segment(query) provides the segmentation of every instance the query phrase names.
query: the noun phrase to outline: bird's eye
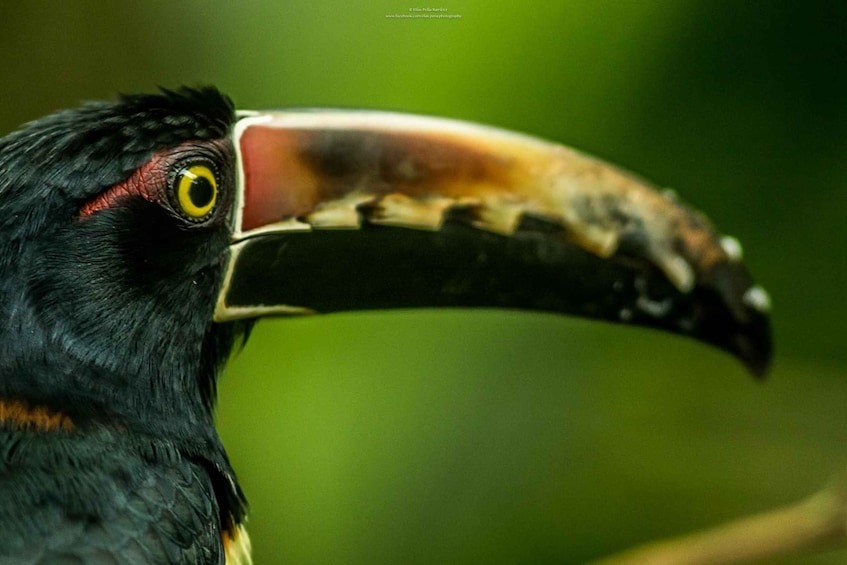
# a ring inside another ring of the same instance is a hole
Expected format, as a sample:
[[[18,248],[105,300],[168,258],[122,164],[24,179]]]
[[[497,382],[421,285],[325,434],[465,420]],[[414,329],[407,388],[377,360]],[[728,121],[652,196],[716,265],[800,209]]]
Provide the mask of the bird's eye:
[[[177,175],[174,182],[177,203],[180,211],[190,220],[202,220],[206,218],[215,206],[218,194],[218,185],[215,173],[209,166],[202,164],[195,164],[183,168]]]

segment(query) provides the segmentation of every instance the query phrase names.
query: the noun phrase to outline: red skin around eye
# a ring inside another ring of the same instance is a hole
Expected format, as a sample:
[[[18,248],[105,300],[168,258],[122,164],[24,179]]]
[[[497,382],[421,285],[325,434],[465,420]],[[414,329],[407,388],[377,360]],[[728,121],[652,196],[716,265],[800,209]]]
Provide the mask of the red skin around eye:
[[[165,186],[167,181],[168,161],[171,155],[167,153],[156,153],[148,162],[140,167],[126,180],[108,189],[88,202],[80,209],[79,218],[85,218],[100,210],[111,208],[121,199],[128,196],[139,196],[150,202],[161,203],[165,197]]]

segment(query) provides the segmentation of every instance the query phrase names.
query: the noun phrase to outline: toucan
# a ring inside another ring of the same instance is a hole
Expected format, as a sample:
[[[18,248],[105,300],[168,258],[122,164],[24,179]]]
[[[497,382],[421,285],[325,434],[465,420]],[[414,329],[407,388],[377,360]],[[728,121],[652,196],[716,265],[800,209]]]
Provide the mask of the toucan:
[[[455,120],[368,110],[236,111],[230,99],[213,87],[182,88],[89,103],[41,118],[0,139],[0,563],[249,563],[245,498],[213,424],[217,378],[230,353],[245,340],[257,318],[271,315],[292,316],[353,310],[424,307],[503,308],[553,312],[664,330],[696,339],[735,355],[756,377],[766,374],[772,353],[768,294],[748,275],[737,239],[718,233],[704,215],[682,203],[676,194],[575,150],[526,135]]]

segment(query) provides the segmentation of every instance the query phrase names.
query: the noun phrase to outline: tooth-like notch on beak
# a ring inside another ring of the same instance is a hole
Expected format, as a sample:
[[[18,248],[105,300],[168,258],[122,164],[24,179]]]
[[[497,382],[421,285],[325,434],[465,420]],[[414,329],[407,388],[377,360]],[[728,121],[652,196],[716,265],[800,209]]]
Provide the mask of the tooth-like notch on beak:
[[[740,261],[740,247],[735,239],[719,236],[703,215],[681,204],[671,191],[660,192],[643,180],[569,148],[511,132],[450,120],[382,112],[316,111],[253,113],[237,122],[233,135],[239,162],[232,255],[216,313],[217,321],[262,315],[416,306],[486,306],[548,310],[660,328],[697,338],[736,354],[757,376],[766,372],[771,352],[767,294],[753,282]]]

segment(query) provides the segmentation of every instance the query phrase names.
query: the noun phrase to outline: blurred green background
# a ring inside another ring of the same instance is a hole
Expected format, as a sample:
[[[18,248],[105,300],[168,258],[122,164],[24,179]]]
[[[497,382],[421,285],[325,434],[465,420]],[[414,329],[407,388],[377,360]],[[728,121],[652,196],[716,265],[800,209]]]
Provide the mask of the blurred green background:
[[[657,333],[552,316],[505,312],[437,311],[354,314],[261,322],[245,350],[230,364],[220,388],[219,427],[251,503],[251,530],[257,563],[579,563],[660,536],[678,534],[788,502],[810,493],[847,465],[847,353],[843,328],[847,315],[847,197],[847,3],[832,1],[745,3],[726,0],[548,1],[453,0],[437,4],[406,1],[107,1],[5,3],[0,9],[0,133],[54,110],[128,91],[149,91],[160,85],[215,83],[245,108],[324,106],[383,108],[456,117],[524,131],[573,145],[676,189],[684,199],[707,212],[719,228],[743,241],[750,269],[773,296],[777,354],[771,380],[754,383],[732,359],[689,341]],[[445,8],[454,19],[391,19],[386,14],[408,14],[411,8]],[[847,553],[838,552],[779,563],[843,564]]]

